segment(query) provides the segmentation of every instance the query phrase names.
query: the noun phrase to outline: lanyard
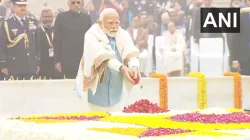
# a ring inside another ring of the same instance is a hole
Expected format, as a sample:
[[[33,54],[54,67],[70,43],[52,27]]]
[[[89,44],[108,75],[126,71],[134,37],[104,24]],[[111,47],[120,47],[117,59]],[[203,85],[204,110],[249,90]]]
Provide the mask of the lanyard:
[[[45,34],[50,47],[53,48],[53,43],[52,45],[53,38],[54,40],[54,35],[53,30],[51,34],[52,41],[50,39],[48,35],[43,26],[41,26],[41,28]]]
[[[250,12],[248,15],[249,26],[250,28]]]

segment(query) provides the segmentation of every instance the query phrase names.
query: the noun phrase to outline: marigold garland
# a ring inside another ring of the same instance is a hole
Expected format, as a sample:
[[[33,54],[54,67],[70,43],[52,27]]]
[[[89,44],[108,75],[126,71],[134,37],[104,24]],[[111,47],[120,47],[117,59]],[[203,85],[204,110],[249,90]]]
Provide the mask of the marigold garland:
[[[244,112],[244,109],[238,109],[230,108],[232,109],[226,109],[231,113]]]
[[[241,74],[232,72],[226,72],[225,74],[224,72],[224,76],[233,76],[234,78],[234,107],[237,109],[241,109],[242,107],[242,87],[241,78]]]
[[[198,107],[201,109],[207,108],[207,82],[204,74],[199,72],[194,72],[192,73],[191,73],[187,76],[192,77],[196,77],[198,81],[196,82],[198,82],[198,86],[196,87],[198,87],[197,92],[198,90]]]
[[[165,74],[155,73],[153,73],[149,76],[152,78],[159,78],[160,80],[159,90],[160,102],[160,108],[167,110],[168,108],[168,80]]]

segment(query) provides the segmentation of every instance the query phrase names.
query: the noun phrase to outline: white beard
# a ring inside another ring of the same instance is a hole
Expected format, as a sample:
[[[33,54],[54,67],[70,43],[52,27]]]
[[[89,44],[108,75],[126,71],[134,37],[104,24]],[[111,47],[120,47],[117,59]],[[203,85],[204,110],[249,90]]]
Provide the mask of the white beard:
[[[111,32],[105,29],[105,28],[102,24],[102,29],[104,33],[105,33],[109,36],[112,37],[116,37],[117,30],[116,32]]]
[[[105,33],[109,36],[112,37],[116,37],[116,33]]]

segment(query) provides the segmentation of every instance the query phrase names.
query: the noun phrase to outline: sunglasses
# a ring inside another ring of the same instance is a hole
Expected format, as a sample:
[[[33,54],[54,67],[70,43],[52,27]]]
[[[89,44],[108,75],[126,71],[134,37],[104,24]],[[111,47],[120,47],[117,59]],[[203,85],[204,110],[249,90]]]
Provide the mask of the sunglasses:
[[[79,6],[80,2],[81,1],[72,1],[71,4],[72,5],[78,4]]]

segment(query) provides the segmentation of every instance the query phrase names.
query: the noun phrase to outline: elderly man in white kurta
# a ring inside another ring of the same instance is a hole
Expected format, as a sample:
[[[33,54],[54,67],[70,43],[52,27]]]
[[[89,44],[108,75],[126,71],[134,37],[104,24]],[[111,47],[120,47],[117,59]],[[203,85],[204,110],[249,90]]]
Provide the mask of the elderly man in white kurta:
[[[186,44],[185,40],[183,36],[180,32],[176,30],[175,25],[175,23],[171,21],[171,22],[168,23],[168,31],[163,34],[164,38],[164,44],[161,49],[162,49],[162,51],[164,59],[164,66],[166,73],[167,74],[171,76],[171,73],[179,72],[180,73],[179,76],[183,75],[184,71],[184,58],[186,51]]]
[[[133,42],[128,32],[119,26],[119,15],[114,9],[107,8],[100,13],[100,18],[98,24],[94,24],[85,35],[85,41],[83,58],[80,65],[77,80],[77,92],[79,96],[83,90],[83,94],[88,94],[88,98],[89,106],[92,109],[89,111],[110,111],[110,108],[116,108],[115,110],[119,109],[122,110],[118,105],[122,99],[122,96],[125,88],[132,87],[127,85],[135,85],[138,81],[140,77],[139,70],[139,51]],[[125,91],[129,92],[129,88]],[[82,85],[78,84],[82,82]],[[83,89],[79,89],[80,86]]]

